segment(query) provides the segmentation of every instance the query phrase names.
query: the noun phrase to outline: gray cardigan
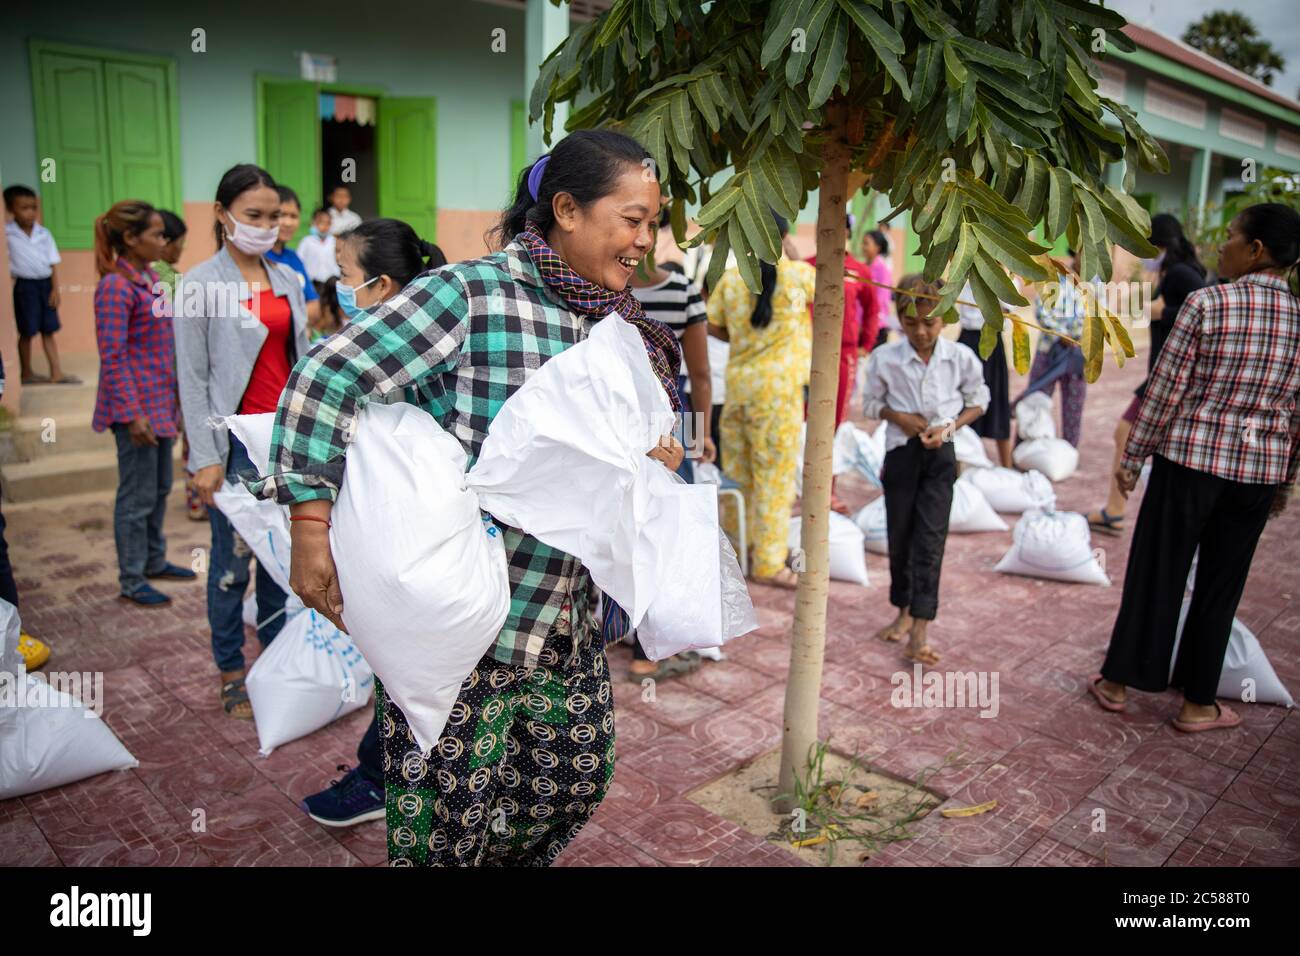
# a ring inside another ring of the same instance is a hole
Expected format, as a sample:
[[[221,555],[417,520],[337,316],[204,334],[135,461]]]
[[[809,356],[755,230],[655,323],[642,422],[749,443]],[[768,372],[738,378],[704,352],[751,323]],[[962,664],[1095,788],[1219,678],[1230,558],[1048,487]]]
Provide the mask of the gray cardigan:
[[[176,352],[181,405],[190,449],[188,467],[191,471],[226,462],[229,448],[227,431],[210,425],[209,418],[235,414],[268,331],[264,324],[241,310],[238,284],[243,281],[239,269],[224,246],[217,254],[180,276],[173,301]],[[291,365],[309,350],[305,301],[298,275],[289,267],[263,259],[275,296],[288,296],[294,329]]]

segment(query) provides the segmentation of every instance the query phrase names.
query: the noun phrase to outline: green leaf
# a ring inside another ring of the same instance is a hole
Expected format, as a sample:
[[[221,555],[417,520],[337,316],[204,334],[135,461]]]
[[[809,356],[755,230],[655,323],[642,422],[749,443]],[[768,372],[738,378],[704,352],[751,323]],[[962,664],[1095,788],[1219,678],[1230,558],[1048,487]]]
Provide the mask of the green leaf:
[[[983,223],[976,223],[973,228],[980,241],[981,247],[996,255],[997,259],[1020,275],[1033,280],[1040,280],[1048,278],[1045,270],[1028,256],[1023,249],[1010,243],[1000,234]]]
[[[975,257],[975,269],[983,280],[1001,301],[1016,306],[1028,306],[1029,303],[1017,289],[1000,264],[991,258],[986,251],[980,250]]]
[[[725,269],[730,247],[726,229],[719,229],[714,239],[710,262],[706,272],[705,281],[706,287],[710,290],[715,289]]]
[[[849,15],[874,48],[883,48],[897,55],[903,55],[907,49],[900,34],[865,3],[860,0],[839,0],[839,7]]]
[[[673,130],[679,143],[687,150],[691,147],[693,136],[693,116],[690,105],[690,98],[687,90],[681,90],[670,99],[670,112]],[[684,168],[683,173],[688,172],[688,168]]]
[[[766,21],[768,28],[761,51],[759,65],[765,69],[772,65],[788,47],[792,38],[792,32],[795,26],[806,22],[812,0],[776,0],[768,14]]]
[[[968,73],[964,64],[952,45],[945,42],[943,46],[943,58],[946,70],[949,90],[958,90],[966,81]]]
[[[945,311],[950,308],[959,296],[967,277],[971,272],[978,246],[977,237],[969,223],[962,223],[959,230],[957,242],[939,302],[935,306],[936,311]]]
[[[680,246],[687,241],[687,231],[686,200],[679,198],[675,198],[670,205],[670,223],[675,242]]]
[[[939,211],[948,185],[941,176],[936,182],[925,202],[918,211],[914,214],[912,222],[913,227],[918,233],[927,231],[932,220]]]
[[[1045,222],[1046,238],[1053,243],[1065,230],[1073,202],[1073,191],[1069,171],[1058,167],[1053,167],[1050,172],[1047,212]]]
[[[975,300],[984,319],[985,327],[992,327],[996,332],[1000,332],[1003,324],[1003,316],[1002,309],[997,297],[983,280],[977,271],[970,271],[968,278]],[[984,351],[983,332],[981,338],[981,357],[987,359],[988,355]]]
[[[981,359],[987,359],[995,349],[1001,337],[1001,328],[996,328],[986,320],[981,329],[979,344],[978,348]]]
[[[813,108],[821,106],[831,95],[846,61],[847,47],[847,27],[843,15],[837,10],[828,26],[829,32],[820,45],[813,65],[809,93],[809,106]]]
[[[806,23],[797,23],[792,26],[792,30],[797,27],[805,30],[803,53],[795,52],[792,43],[790,56],[786,59],[786,83],[791,87],[796,87],[802,82],[808,64],[815,52],[830,14],[835,8],[836,0],[813,0],[813,4]]]
[[[928,105],[937,90],[940,73],[943,67],[941,56],[933,42],[924,42],[918,48],[913,77],[913,107],[918,109]]]
[[[957,37],[952,42],[953,46],[971,60],[986,64],[997,69],[1031,77],[1043,71],[1042,64],[1012,50],[996,46],[968,37]]]
[[[728,220],[727,232],[731,247],[734,252],[739,273],[750,291],[756,293],[761,289],[761,276],[759,268],[759,261],[749,245],[738,217],[734,216]]]
[[[687,88],[692,99],[708,130],[714,133],[720,129],[720,118],[712,98],[712,88],[705,80],[701,80],[688,84]]]
[[[779,257],[781,249],[781,239],[766,201],[758,195],[755,178],[751,175],[747,175],[742,188],[743,198],[737,209],[737,215],[744,230],[749,248],[765,261],[773,262]]]
[[[1026,159],[1023,179],[1013,205],[1019,208],[1030,222],[1035,222],[1040,218],[1047,194],[1049,178],[1049,166],[1038,154],[1028,154]]]
[[[960,221],[963,203],[959,191],[954,189],[949,191],[944,197],[943,208],[938,224],[930,238],[932,245],[942,243],[953,234]]]
[[[696,221],[703,228],[711,226],[728,214],[732,208],[742,197],[742,191],[734,176],[725,187],[715,195],[696,215]]]

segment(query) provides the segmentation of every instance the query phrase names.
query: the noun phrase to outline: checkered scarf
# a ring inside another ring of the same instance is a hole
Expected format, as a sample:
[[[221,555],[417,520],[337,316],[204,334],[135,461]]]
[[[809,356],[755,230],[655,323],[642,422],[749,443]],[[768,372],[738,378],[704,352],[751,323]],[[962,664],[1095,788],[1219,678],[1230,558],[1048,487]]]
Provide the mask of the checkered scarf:
[[[639,331],[645,346],[653,369],[670,400],[674,412],[681,412],[682,408],[677,386],[681,364],[681,352],[675,337],[665,325],[646,316],[639,301],[629,288],[619,291],[607,289],[581,277],[547,243],[533,223],[515,237],[524,246],[546,285],[573,311],[579,314],[599,318],[616,311]]]

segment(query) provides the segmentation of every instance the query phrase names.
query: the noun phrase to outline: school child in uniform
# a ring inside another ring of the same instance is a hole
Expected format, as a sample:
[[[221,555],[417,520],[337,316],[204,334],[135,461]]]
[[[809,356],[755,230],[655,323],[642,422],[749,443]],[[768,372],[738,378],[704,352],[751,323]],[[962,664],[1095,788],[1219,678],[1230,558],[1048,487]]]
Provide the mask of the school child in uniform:
[[[891,581],[890,602],[898,611],[896,619],[876,634],[881,640],[896,641],[909,634],[905,659],[932,666],[940,660],[927,641],[927,626],[937,613],[940,574],[957,471],[953,433],[982,415],[991,400],[980,360],[970,348],[942,337],[943,318],[931,312],[935,301],[943,281],[928,282],[915,273],[901,279],[896,303],[904,339],[874,348],[868,360],[864,415],[887,422],[886,449],[882,478],[885,500]]]
[[[52,234],[38,221],[39,203],[36,193],[26,186],[14,185],[3,189],[6,211],[13,218],[5,224],[10,268],[14,283],[13,290],[14,308],[19,335],[20,380],[24,384],[81,384],[81,379],[63,372],[54,335],[61,328],[57,310],[61,302],[56,267],[62,261]],[[50,367],[49,376],[36,374],[31,363],[32,340],[41,337],[42,346]]]

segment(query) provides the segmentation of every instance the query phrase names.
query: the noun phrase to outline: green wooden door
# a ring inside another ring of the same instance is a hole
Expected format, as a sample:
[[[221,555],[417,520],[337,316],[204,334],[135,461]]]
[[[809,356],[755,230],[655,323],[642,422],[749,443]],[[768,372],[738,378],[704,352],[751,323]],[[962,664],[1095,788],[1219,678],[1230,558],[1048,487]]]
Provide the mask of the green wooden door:
[[[438,209],[436,185],[436,103],[433,98],[387,97],[379,100],[376,142],[379,176],[379,207],[381,216],[399,219],[409,223],[421,237],[436,242]]]
[[[322,200],[319,90],[314,82],[258,77],[259,126],[258,161],[276,182],[294,189],[302,204],[302,219],[296,239],[306,235],[310,228],[310,213]]]
[[[183,216],[171,148],[176,132],[173,128],[169,96],[174,86],[169,80],[170,66],[108,60],[104,64],[106,113],[108,120],[108,135],[112,160],[112,191],[116,199],[140,199]]]
[[[114,202],[115,193],[110,170],[110,153],[104,101],[104,74],[102,60],[93,57],[34,51],[35,97],[38,161],[43,181],[31,184],[42,194],[44,222],[62,248],[93,249],[93,222]]]

